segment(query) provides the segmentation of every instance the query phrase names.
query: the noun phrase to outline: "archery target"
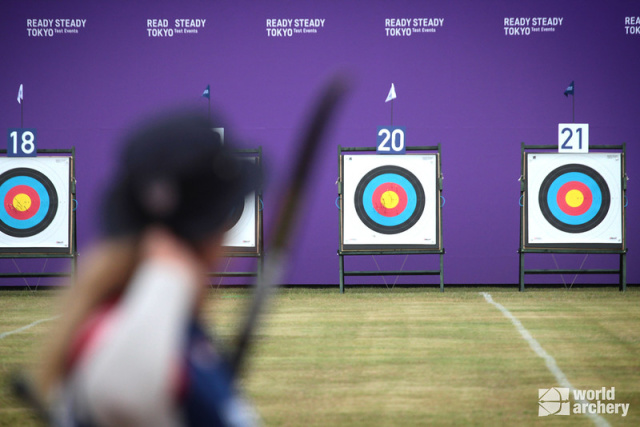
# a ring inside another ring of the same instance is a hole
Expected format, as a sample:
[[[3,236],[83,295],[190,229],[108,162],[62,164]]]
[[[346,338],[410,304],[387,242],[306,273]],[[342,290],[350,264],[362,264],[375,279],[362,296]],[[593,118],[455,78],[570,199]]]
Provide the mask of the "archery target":
[[[621,175],[622,177],[622,159],[619,153],[560,154],[528,153],[526,159],[527,163],[526,240],[528,245],[534,247],[554,246],[573,247],[621,247],[623,243]]]
[[[389,156],[369,155],[349,155],[343,156],[343,248],[347,250],[386,248],[400,249],[425,248],[436,248],[439,242],[437,227],[439,203],[436,187],[437,175],[437,156],[433,154],[422,154],[418,155]]]
[[[48,250],[55,252],[63,252],[70,249],[70,157],[37,157],[35,158],[0,158],[0,200],[2,204],[0,211],[0,248],[14,252]]]
[[[226,233],[223,245],[228,251],[257,251],[258,245],[258,228],[257,223],[259,207],[258,197],[256,192],[251,192],[245,198],[243,202],[232,211],[227,232]],[[259,162],[257,157],[246,158],[246,161]]]

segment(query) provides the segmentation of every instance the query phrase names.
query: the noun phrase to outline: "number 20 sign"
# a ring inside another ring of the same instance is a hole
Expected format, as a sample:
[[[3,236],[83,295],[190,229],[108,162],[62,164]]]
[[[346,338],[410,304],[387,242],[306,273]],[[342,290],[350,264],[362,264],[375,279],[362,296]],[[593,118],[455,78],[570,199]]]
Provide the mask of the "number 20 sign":
[[[558,153],[589,153],[589,125],[585,123],[580,124],[578,123],[560,123],[558,126]]]
[[[380,126],[377,130],[377,141],[376,150],[378,154],[405,154],[406,150],[405,143],[405,136],[406,128],[397,126]]]

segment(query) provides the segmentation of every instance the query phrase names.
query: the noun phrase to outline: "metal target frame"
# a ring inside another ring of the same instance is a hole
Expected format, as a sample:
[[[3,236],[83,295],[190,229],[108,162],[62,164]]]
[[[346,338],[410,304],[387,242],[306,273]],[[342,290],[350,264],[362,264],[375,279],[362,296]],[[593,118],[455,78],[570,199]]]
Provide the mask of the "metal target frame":
[[[529,174],[527,161],[528,155],[557,153],[558,145],[527,145],[523,142],[521,146],[520,209],[519,281],[519,291],[525,291],[525,275],[564,274],[593,274],[618,275],[620,291],[626,291],[626,256],[627,252],[626,241],[626,208],[625,204],[627,184],[626,163],[626,143],[619,145],[591,145],[589,150],[598,150],[582,155],[587,156],[592,153],[614,153],[620,155],[620,205],[615,207],[620,209],[621,221],[621,242],[611,243],[590,243],[572,242],[533,244],[529,242],[529,217],[528,204],[536,202],[529,199],[528,178]],[[619,269],[525,269],[525,254],[607,254],[619,256]],[[589,232],[594,226],[587,222],[583,227],[567,225],[565,233]],[[549,187],[546,177],[539,189],[537,189],[539,198],[545,195],[540,190]],[[610,195],[606,194],[602,199],[604,204],[610,203]],[[546,207],[542,215],[548,219],[550,208]],[[594,185],[601,185],[600,178],[594,177]],[[594,218],[601,220],[602,216],[599,212],[593,214]],[[550,175],[558,170],[573,165],[566,164],[553,171]],[[589,167],[584,166],[584,170],[588,174]],[[609,191],[608,187],[605,192]]]
[[[436,242],[431,245],[391,244],[381,247],[370,249],[364,245],[360,248],[351,248],[345,247],[344,240],[344,159],[345,155],[361,153],[371,154],[376,152],[376,147],[346,147],[338,146],[338,163],[339,167],[338,192],[340,214],[339,223],[339,247],[338,251],[339,261],[340,292],[344,294],[345,286],[345,276],[383,276],[387,275],[402,276],[439,275],[440,292],[444,292],[444,257],[442,217],[442,201],[443,180],[441,166],[441,144],[434,146],[424,146],[406,147],[407,155],[411,152],[417,155],[422,154],[435,154],[436,160],[435,170],[436,174],[435,178],[436,206]],[[364,255],[439,255],[439,270],[388,270],[366,271],[346,271],[345,266],[345,256],[360,256]],[[380,155],[384,157],[398,157],[396,156]]]
[[[39,272],[23,272],[18,269],[18,273],[0,273],[0,279],[19,278],[25,279],[30,278],[42,278],[73,277],[77,269],[77,229],[76,212],[77,202],[76,198],[75,147],[68,149],[37,149],[38,156],[42,154],[54,157],[69,157],[69,248],[64,248],[12,247],[0,248],[0,259],[12,259],[16,268],[15,259],[45,259],[45,266],[47,258],[66,258],[71,260],[70,272],[45,272],[44,270]],[[7,149],[0,149],[0,154],[7,155]],[[21,159],[19,156],[14,159]],[[27,282],[27,287],[30,287]]]
[[[261,274],[264,262],[263,215],[262,186],[256,191],[254,200],[253,200],[255,212],[255,237],[255,246],[246,247],[236,246],[223,246],[223,251],[221,256],[228,259],[229,264],[233,258],[257,258],[257,266],[255,271],[219,271],[209,272],[208,277],[233,277],[237,278],[242,277],[256,277]],[[237,155],[242,158],[244,157],[249,158],[255,157],[259,168],[262,168],[263,163],[263,154],[262,145],[254,149],[240,149],[234,150]]]

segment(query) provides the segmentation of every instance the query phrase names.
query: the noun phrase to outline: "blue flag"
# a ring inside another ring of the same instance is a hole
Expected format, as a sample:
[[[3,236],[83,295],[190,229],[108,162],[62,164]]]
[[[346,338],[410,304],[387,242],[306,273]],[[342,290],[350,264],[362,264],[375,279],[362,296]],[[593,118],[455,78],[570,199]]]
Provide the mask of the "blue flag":
[[[564,92],[565,97],[568,97],[569,94],[574,95],[574,82],[573,80],[569,86],[568,86]]]
[[[203,93],[202,92],[202,97],[206,97],[206,98],[210,99],[210,85],[207,85],[207,86]]]

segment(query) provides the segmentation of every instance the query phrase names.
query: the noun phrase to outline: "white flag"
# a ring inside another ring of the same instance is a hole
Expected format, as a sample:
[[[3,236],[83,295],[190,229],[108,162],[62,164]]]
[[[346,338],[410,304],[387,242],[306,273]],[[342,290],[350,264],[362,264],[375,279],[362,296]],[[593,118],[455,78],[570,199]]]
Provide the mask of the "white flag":
[[[23,101],[23,84],[20,84],[19,91],[17,97],[18,104],[19,102],[20,104],[22,99]]]
[[[392,83],[390,90],[385,101],[386,102],[390,101],[396,98],[396,94],[394,84]]]

